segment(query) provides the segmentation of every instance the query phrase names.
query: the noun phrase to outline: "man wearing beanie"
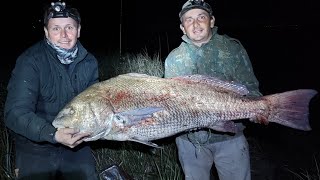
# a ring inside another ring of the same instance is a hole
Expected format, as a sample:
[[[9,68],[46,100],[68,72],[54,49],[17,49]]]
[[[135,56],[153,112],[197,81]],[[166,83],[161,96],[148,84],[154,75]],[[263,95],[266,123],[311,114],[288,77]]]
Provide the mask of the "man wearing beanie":
[[[165,76],[166,78],[184,75],[199,74],[212,76],[224,80],[237,82],[246,86],[249,91],[249,96],[261,96],[259,89],[259,83],[254,74],[250,60],[246,51],[239,41],[226,35],[221,35],[217,33],[218,28],[215,26],[215,20],[211,6],[202,0],[188,0],[182,7],[179,16],[181,22],[180,27],[183,33],[182,40],[180,46],[171,51],[165,61]],[[212,178],[211,169],[214,165],[217,171],[220,180],[251,180],[249,149],[247,141],[243,133],[245,127],[240,121],[235,124],[238,131],[236,134],[217,132],[209,129],[203,129],[189,132],[176,138],[179,160],[185,175],[185,180],[208,180]]]

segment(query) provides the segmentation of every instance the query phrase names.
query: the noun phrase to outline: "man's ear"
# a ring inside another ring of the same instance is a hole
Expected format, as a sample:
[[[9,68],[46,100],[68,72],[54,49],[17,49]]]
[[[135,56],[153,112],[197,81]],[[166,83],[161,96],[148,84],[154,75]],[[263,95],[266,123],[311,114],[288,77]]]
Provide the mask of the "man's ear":
[[[186,34],[185,30],[182,24],[180,24],[180,29],[182,30],[183,34]]]
[[[81,26],[79,23],[78,27],[79,25],[78,30],[78,34],[77,38],[81,37],[80,36]]]
[[[211,16],[210,25],[211,28],[213,28],[215,23],[215,17],[213,16]]]
[[[44,30],[46,38],[48,39],[48,31],[46,27],[44,25]]]

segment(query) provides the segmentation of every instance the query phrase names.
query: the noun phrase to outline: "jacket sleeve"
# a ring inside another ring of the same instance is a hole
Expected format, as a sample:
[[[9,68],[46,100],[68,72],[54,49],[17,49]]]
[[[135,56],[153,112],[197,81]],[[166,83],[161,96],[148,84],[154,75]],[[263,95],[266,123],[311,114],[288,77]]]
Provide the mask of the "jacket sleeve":
[[[24,54],[17,59],[16,65],[11,75],[8,85],[7,90],[8,92],[5,104],[4,115],[5,119],[5,123],[7,127],[16,133],[26,137],[31,140],[38,142],[47,141],[55,144],[53,137],[56,130],[49,122],[35,114],[37,101],[39,90],[39,78],[38,67],[35,65],[33,56],[28,56]]]
[[[165,69],[164,67],[165,71],[164,76],[166,78],[168,78],[176,76],[174,69],[175,65],[174,66],[173,60],[170,55],[166,58],[165,63]]]
[[[251,62],[247,53],[245,49],[239,41],[235,40],[236,46],[235,44],[234,49],[236,60],[234,66],[234,70],[235,76],[234,74],[235,81],[236,81],[246,86],[249,91],[249,95],[252,96],[259,96],[263,95],[259,92],[259,83],[254,73]]]
[[[164,71],[165,71],[164,76],[166,78],[174,77],[184,75],[190,74],[190,69],[192,69],[192,68],[185,64],[186,60],[186,53],[183,53],[183,48],[176,48],[170,53],[169,54],[165,60]]]

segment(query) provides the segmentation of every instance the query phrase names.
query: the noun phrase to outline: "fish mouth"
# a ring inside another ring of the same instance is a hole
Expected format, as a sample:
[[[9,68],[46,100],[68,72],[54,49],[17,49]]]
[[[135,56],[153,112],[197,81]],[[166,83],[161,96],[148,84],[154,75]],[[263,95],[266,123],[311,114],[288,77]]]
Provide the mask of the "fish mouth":
[[[65,128],[67,128],[67,126],[63,125],[59,120],[59,118],[56,118],[52,123],[53,126],[58,129]]]
[[[54,123],[51,124],[57,129],[59,129],[66,128],[66,127],[60,124]]]

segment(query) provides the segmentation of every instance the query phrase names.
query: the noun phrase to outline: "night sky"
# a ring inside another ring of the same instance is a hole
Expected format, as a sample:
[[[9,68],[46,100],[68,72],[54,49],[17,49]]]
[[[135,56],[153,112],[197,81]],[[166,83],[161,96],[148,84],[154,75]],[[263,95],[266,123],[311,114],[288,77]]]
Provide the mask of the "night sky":
[[[314,1],[308,0],[304,1],[274,0],[257,1],[253,0],[242,1],[220,0],[207,0],[213,6],[216,23],[220,33],[225,33],[240,40],[247,50],[254,66],[257,75],[261,81],[267,81],[268,86],[277,76],[275,86],[281,85],[283,81],[291,81],[295,84],[301,81],[302,87],[309,86],[314,86],[309,78],[316,76],[317,69],[315,65],[317,57],[317,42],[319,42],[320,14],[319,6]],[[121,33],[122,37],[121,46],[123,52],[140,52],[146,48],[150,53],[159,52],[163,60],[171,50],[180,44],[182,33],[179,28],[178,12],[185,0],[163,0],[159,1],[141,0],[122,0],[122,9],[120,0],[110,1],[102,1],[98,0],[84,1],[69,0],[65,2],[78,8],[82,16],[82,28],[80,40],[91,52],[118,52],[120,48],[120,21],[122,26]],[[0,63],[13,65],[17,55],[25,49],[43,37],[42,17],[43,7],[52,1],[34,0],[32,1],[24,1],[17,3],[13,1],[6,1],[1,12],[2,22],[2,35],[5,58]],[[289,85],[293,87],[279,87],[279,90],[299,87],[295,85]]]
[[[225,0],[207,0],[213,8],[219,33],[225,33],[232,37],[239,39],[246,49],[251,59],[255,73],[261,85],[261,91],[266,94],[301,88],[311,88],[320,90],[319,71],[317,64],[319,60],[320,24],[320,9],[315,0],[296,1],[288,0],[266,0],[262,1],[250,0],[243,1]],[[137,53],[146,50],[150,53],[159,53],[163,61],[171,50],[180,44],[182,33],[179,28],[178,12],[185,0],[163,0],[159,1],[143,0],[122,0],[122,9],[120,0],[108,1],[95,0],[85,1],[70,0],[65,2],[79,9],[82,17],[82,28],[80,40],[85,47],[94,54],[105,53],[119,53],[120,45],[120,23],[121,25],[121,48],[123,53]],[[51,2],[47,0],[32,0],[19,2],[5,1],[1,12],[2,45],[1,76],[2,81],[7,81],[17,56],[32,44],[43,38],[43,28],[42,23],[43,7]]]

